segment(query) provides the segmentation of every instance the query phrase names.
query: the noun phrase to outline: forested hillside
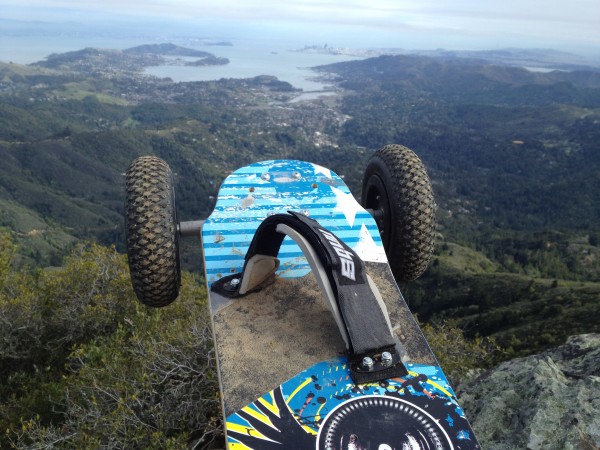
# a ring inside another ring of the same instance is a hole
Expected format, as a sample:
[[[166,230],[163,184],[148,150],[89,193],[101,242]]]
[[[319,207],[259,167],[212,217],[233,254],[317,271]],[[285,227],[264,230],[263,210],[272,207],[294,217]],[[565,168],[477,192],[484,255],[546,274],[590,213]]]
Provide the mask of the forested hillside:
[[[5,64],[0,67],[1,84],[0,111],[0,201],[2,205],[0,224],[14,230],[21,245],[21,254],[27,263],[45,265],[58,263],[71,243],[81,238],[96,239],[105,244],[115,244],[122,250],[123,172],[135,157],[145,154],[155,154],[167,160],[176,174],[176,187],[180,217],[184,220],[203,218],[209,214],[220,182],[228,172],[255,160],[287,157],[316,160],[338,171],[347,169],[353,180],[360,179],[365,152],[355,149],[345,150],[329,147],[322,152],[315,134],[339,123],[336,113],[329,108],[271,108],[267,103],[282,96],[280,83],[270,77],[242,81],[230,80],[214,83],[176,83],[165,81],[160,85],[168,92],[162,96],[159,88],[152,83],[146,85],[133,74],[117,79],[91,79],[82,75]],[[148,101],[123,101],[134,91]],[[172,101],[171,96],[182,95],[182,101]],[[192,99],[184,94],[194,92]]]
[[[359,145],[371,148],[390,142],[400,142],[415,149],[426,163],[436,184],[441,218],[445,224],[460,224],[451,231],[453,237],[489,234],[500,229],[531,232],[550,231],[565,231],[597,234],[600,230],[600,203],[596,194],[599,190],[600,139],[600,72],[569,72],[534,73],[520,68],[467,64],[460,60],[444,63],[424,57],[396,56],[328,66],[320,69],[337,73],[340,84],[354,93],[343,98],[342,111],[353,117],[342,127],[341,145]],[[472,214],[475,220],[444,220],[450,211],[457,212],[455,204],[463,202],[462,215]]]
[[[597,330],[600,322],[599,291],[600,271],[600,72],[565,72],[533,73],[521,68],[484,65],[476,61],[442,61],[416,56],[392,56],[320,67],[323,72],[336,75],[338,82],[353,94],[345,96],[340,109],[352,118],[341,128],[340,145],[374,147],[389,142],[401,142],[415,150],[427,164],[436,192],[440,239],[433,266],[422,279],[404,289],[414,311],[427,320],[455,317],[470,335],[494,335],[511,353],[524,354],[562,343],[569,334]]]

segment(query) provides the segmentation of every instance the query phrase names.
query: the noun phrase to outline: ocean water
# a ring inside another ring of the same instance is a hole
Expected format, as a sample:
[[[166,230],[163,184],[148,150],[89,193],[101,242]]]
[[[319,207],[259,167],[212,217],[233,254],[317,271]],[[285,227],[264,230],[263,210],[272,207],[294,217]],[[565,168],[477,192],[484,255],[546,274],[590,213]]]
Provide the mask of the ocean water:
[[[361,58],[349,56],[299,52],[294,50],[304,47],[305,43],[279,43],[274,40],[234,40],[232,46],[208,45],[198,38],[148,39],[101,36],[88,37],[82,36],[13,36],[1,35],[0,40],[0,61],[27,64],[42,60],[52,53],[61,53],[91,47],[107,49],[123,49],[139,45],[160,42],[168,42],[212,53],[216,56],[228,58],[231,63],[220,66],[205,66],[195,67],[167,65],[147,68],[145,73],[160,77],[170,77],[176,82],[218,80],[222,78],[247,78],[262,75],[271,75],[290,83],[295,87],[308,92],[327,90],[327,83],[315,80],[316,73],[308,68],[316,66]]]
[[[295,49],[262,43],[250,43],[237,44],[231,47],[221,46],[198,46],[197,49],[207,51],[221,57],[225,57],[230,60],[230,64],[219,66],[196,67],[176,66],[163,66],[147,68],[146,73],[161,77],[170,77],[175,81],[202,81],[217,80],[223,78],[248,78],[263,75],[272,75],[283,81],[291,83],[294,87],[309,91],[320,91],[326,89],[326,83],[312,79],[317,75],[310,67],[357,59],[349,56],[308,53],[294,51]]]

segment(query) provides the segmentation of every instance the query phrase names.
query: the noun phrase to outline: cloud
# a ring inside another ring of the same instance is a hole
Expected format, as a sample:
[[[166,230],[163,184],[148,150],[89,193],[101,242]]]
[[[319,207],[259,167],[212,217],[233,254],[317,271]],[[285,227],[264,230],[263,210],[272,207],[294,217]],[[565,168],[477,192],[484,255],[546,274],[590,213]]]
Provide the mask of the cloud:
[[[372,30],[412,30],[416,32],[463,34],[469,36],[491,36],[536,39],[540,42],[576,41],[600,46],[600,28],[597,21],[600,16],[600,2],[596,0],[504,0],[495,2],[476,0],[456,0],[452,2],[445,0],[344,0],[263,0],[254,2],[246,0],[133,0],[31,0],[27,1],[3,0],[3,4],[26,10],[30,18],[33,11],[46,11],[47,15],[54,11],[54,17],[67,12],[118,14],[128,16],[147,17],[163,20],[225,20],[250,21],[261,24],[323,25],[356,27],[357,32]]]
[[[176,17],[188,17],[192,16],[262,20],[321,21],[345,22],[351,24],[402,22],[418,18],[420,23],[430,21],[439,23],[470,20],[479,20],[483,18],[498,20],[580,23],[596,24],[600,15],[600,3],[596,0],[572,0],[568,2],[561,0],[506,0],[491,2],[484,2],[480,0],[458,0],[451,2],[444,0],[407,0],[400,2],[396,0],[331,0],[327,1],[309,0],[264,0],[252,2],[247,0],[204,0],[200,2],[193,0],[104,0],[100,3],[96,0],[5,0],[3,5],[26,8],[33,15],[37,8],[130,14],[143,16]]]

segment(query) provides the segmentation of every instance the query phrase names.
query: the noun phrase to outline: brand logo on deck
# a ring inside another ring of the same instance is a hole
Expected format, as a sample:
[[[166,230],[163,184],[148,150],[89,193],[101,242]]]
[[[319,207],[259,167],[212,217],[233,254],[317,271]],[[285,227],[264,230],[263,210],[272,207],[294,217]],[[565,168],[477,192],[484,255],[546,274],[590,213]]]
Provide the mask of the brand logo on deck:
[[[319,228],[319,230],[323,236],[327,239],[334,249],[337,254],[340,258],[341,274],[345,277],[355,282],[355,265],[352,253],[344,249],[344,248],[336,236],[331,233]]]

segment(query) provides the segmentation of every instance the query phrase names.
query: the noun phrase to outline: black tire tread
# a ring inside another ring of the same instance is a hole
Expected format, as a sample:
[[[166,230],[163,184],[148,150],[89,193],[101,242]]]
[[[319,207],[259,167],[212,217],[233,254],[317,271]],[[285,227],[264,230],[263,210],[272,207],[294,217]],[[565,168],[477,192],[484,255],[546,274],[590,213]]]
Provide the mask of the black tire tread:
[[[400,145],[393,144],[384,146],[373,154],[367,167],[366,174],[375,170],[383,171],[386,187],[393,212],[392,237],[387,254],[390,266],[397,280],[403,282],[413,281],[419,277],[426,269],[433,253],[436,228],[436,206],[432,186],[424,165],[419,157],[410,149]]]
[[[180,271],[172,175],[170,167],[162,159],[152,156],[143,156],[133,161],[126,173],[126,187],[125,222],[127,237],[127,250],[132,283],[135,292],[139,300],[146,305],[154,307],[161,307],[172,303],[178,296],[181,278]]]

